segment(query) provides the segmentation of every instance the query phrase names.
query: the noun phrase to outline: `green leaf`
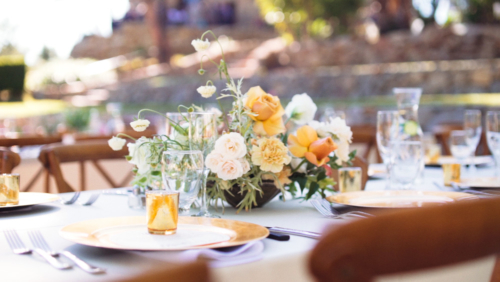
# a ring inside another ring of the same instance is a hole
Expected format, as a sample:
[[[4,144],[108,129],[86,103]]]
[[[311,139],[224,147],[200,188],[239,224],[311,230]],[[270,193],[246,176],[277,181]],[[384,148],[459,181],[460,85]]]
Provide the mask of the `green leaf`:
[[[151,175],[156,176],[161,176],[161,171],[153,171],[152,170]]]
[[[304,191],[305,186],[306,188],[307,181],[307,177],[303,176],[301,177],[297,177],[295,181],[300,185],[301,192],[302,191]]]
[[[326,171],[323,167],[320,172],[319,172],[317,176],[317,180],[318,182],[326,178]]]
[[[318,183],[314,182],[313,181],[310,185],[309,189],[305,197],[306,200],[310,199],[314,194],[318,191],[319,187]]]
[[[144,177],[140,179],[139,182],[141,183],[145,183],[147,181],[147,177]]]
[[[129,161],[132,159],[132,156],[127,156],[129,155],[125,156],[125,158],[128,162]]]

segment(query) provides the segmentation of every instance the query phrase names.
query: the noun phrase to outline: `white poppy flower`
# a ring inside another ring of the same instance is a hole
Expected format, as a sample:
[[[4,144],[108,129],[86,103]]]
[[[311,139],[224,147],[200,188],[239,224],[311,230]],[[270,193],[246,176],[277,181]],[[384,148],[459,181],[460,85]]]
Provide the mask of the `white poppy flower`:
[[[128,162],[136,166],[138,170],[138,174],[144,174],[149,171],[151,167],[150,163],[151,151],[149,141],[146,137],[142,137],[134,143],[129,143],[127,144],[129,151],[129,155],[131,158]]]
[[[299,94],[294,95],[292,99],[285,109],[285,112],[288,117],[298,125],[304,125],[313,120],[317,110],[317,107],[309,95],[305,93]]]
[[[195,49],[198,52],[207,50],[210,45],[210,43],[208,39],[204,39],[206,40],[204,41],[200,39],[194,39],[196,40],[192,40],[191,44]]]
[[[118,151],[122,149],[126,142],[126,140],[122,138],[116,137],[115,136],[108,140],[108,144],[114,151]]]
[[[135,131],[140,132],[144,131],[150,124],[150,121],[145,119],[139,119],[130,123],[131,126]]]
[[[346,124],[345,120],[339,117],[333,118],[328,122],[322,124],[323,125],[316,129],[319,136],[322,138],[334,135],[339,143],[343,143],[345,142],[350,143],[352,138],[352,132],[350,127]]]
[[[201,86],[197,88],[197,92],[203,97],[206,98],[210,98],[216,91],[216,87],[212,85],[209,85],[205,86]]]
[[[338,147],[337,148],[334,152],[337,157],[338,158],[336,162],[338,165],[342,165],[343,162],[347,162],[349,159],[349,144],[346,140],[345,142],[339,142],[337,143]]]

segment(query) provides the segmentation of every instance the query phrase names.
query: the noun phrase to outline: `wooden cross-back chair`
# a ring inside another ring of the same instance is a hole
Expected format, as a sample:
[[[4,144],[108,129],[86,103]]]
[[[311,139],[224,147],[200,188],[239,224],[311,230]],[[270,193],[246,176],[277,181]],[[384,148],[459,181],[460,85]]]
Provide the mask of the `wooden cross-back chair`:
[[[13,152],[6,148],[1,148],[0,146],[0,173],[11,173],[13,169],[14,168],[19,165],[21,160],[19,155],[17,153]]]
[[[376,136],[376,127],[372,125],[364,124],[366,125],[357,125],[351,126],[351,131],[353,132],[352,143],[355,144],[363,144],[364,146],[363,152],[357,153],[365,160],[369,160],[370,155],[373,149],[376,153],[377,163],[383,162],[379,154],[377,145]]]
[[[134,277],[129,278],[118,281],[121,282],[163,282],[167,281],[186,282],[207,282],[211,281],[210,276],[210,271],[206,262],[197,261],[192,263],[185,264],[173,267],[162,265],[161,267],[156,267],[152,269],[148,269],[142,273]]]
[[[437,142],[441,145],[443,155],[452,155],[449,144],[449,139],[451,131],[458,130],[463,130],[463,124],[441,124],[433,127],[432,131],[435,137]],[[486,133],[484,129],[483,130],[478,146],[476,150],[476,155],[491,155],[489,148],[487,144]]]
[[[85,168],[84,163],[87,161],[91,162],[97,170],[113,188],[122,187],[126,185],[132,177],[132,172],[128,173],[124,180],[120,182],[115,182],[101,166],[98,160],[122,159],[129,153],[125,145],[121,151],[113,151],[109,146],[107,140],[92,140],[77,142],[76,144],[66,145],[60,143],[47,145],[42,148],[39,157],[41,163],[48,171],[54,177],[57,187],[59,193],[71,192],[76,190],[68,184],[63,175],[61,167],[61,163],[75,162],[79,162],[80,180],[80,190],[85,190],[86,186]]]
[[[454,204],[386,213],[371,218],[358,220],[326,232],[312,252],[309,261],[309,269],[318,281],[354,281],[358,282],[371,281],[378,276],[421,270],[464,262],[500,253],[500,198],[472,200]],[[498,260],[493,273],[491,281],[499,281],[499,265]]]

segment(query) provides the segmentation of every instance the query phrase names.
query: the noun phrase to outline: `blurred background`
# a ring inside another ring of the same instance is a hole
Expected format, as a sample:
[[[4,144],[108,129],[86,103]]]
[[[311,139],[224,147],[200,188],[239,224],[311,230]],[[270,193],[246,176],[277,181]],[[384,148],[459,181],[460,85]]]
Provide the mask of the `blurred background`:
[[[257,85],[287,102],[293,94],[308,92],[320,106],[319,114],[333,110],[344,111],[349,124],[373,122],[374,113],[381,108],[391,108],[396,105],[391,92],[392,87],[423,87],[423,95],[420,112],[421,122],[425,130],[439,123],[461,120],[463,107],[497,107],[500,103],[500,67],[500,1],[494,0],[141,0],[0,0],[0,135],[6,136],[25,133],[49,134],[68,131],[84,131],[95,134],[107,134],[123,129],[138,109],[148,107],[164,112],[175,109],[179,104],[214,103],[215,99],[203,100],[194,90],[208,79],[215,80],[219,90],[223,85],[210,65],[205,63],[206,75],[197,75],[200,57],[189,43],[207,29],[213,30],[225,47],[232,77],[244,77],[244,88]],[[214,61],[220,59],[217,46],[212,45],[209,54]]]

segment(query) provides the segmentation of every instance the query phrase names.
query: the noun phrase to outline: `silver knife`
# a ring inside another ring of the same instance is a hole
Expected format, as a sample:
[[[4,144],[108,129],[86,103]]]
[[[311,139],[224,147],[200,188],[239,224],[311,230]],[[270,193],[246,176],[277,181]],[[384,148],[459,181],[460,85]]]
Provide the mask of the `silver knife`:
[[[319,233],[308,231],[297,230],[293,229],[278,227],[266,227],[268,230],[274,233],[284,234],[288,235],[292,235],[309,238],[314,239],[319,239],[322,235]]]
[[[60,251],[59,254],[70,260],[83,270],[88,273],[94,274],[105,273],[106,270],[89,264],[68,251]]]

